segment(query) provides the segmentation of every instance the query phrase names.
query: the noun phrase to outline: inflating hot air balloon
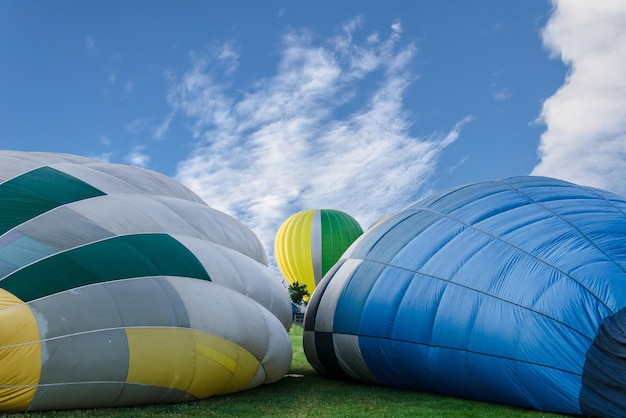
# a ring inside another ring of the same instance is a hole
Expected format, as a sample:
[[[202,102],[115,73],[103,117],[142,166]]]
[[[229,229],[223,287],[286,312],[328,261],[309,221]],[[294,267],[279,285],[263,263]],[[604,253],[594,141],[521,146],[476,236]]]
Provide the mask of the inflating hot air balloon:
[[[296,213],[283,222],[277,233],[274,246],[277,263],[280,270],[290,283],[298,282],[305,285],[310,293],[315,289],[316,285],[347,249],[363,232],[357,221],[349,215],[341,211],[328,209],[312,209]]]
[[[268,268],[265,251],[256,236],[240,222],[206,205],[196,194],[170,178],[145,169],[108,163],[72,155],[0,151],[0,411],[25,411],[120,406],[193,400],[250,388],[280,380],[290,367],[291,347],[287,332],[292,320],[288,292]]]
[[[304,350],[310,363],[323,374],[404,388],[445,393],[468,398],[569,414],[623,416],[626,406],[626,199],[605,191],[542,177],[518,177],[467,185],[431,196],[388,218],[365,233],[324,278],[312,296],[305,318]]]

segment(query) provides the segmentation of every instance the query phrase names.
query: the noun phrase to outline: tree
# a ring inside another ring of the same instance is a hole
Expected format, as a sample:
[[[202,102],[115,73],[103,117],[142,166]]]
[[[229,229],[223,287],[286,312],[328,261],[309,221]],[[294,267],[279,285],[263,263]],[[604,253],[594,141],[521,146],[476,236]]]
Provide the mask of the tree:
[[[291,299],[294,304],[299,305],[304,299],[304,298],[309,296],[309,293],[305,284],[302,284],[296,281],[289,285],[288,289]]]

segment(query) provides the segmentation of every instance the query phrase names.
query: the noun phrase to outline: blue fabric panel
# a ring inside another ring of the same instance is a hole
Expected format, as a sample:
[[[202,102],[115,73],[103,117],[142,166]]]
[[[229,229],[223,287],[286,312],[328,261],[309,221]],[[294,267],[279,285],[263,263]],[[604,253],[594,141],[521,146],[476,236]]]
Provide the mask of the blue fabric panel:
[[[357,249],[352,253],[351,258],[363,259],[388,260],[409,241],[415,236],[441,218],[441,215],[428,211],[406,211],[384,222],[384,228],[375,228],[371,233],[363,237]],[[412,231],[408,235],[407,231]]]
[[[433,328],[439,305],[443,293],[448,285],[447,281],[432,277],[419,274],[415,274],[401,300],[398,307],[394,323],[393,333],[391,337],[395,340],[407,341],[419,343],[431,343]]]
[[[610,193],[543,177],[521,177],[464,186],[433,195],[370,229],[353,248],[349,258],[364,260],[345,282],[334,311],[334,331],[358,335],[364,363],[377,380],[385,384],[570,414],[619,415],[625,410],[626,377],[626,285],[626,200]],[[327,336],[324,343],[315,347],[332,349]]]
[[[333,321],[333,331],[339,333],[357,335],[361,321],[363,310],[369,296],[371,289],[375,284],[380,273],[385,269],[386,265],[367,261],[363,261],[355,270],[350,278],[346,283],[343,291],[339,298]],[[355,281],[353,277],[359,277]]]
[[[40,259],[55,253],[55,250],[46,245],[27,236],[23,235],[0,249],[0,260],[17,268],[24,266],[32,262],[32,261]]]
[[[626,341],[626,309],[622,309],[613,316],[609,317],[603,322],[593,343],[586,355],[586,361],[584,366],[582,388],[580,394],[580,402],[582,413],[589,416],[623,416],[626,409],[626,397],[623,389],[626,385]]]
[[[463,224],[454,223],[449,220],[439,220],[423,231],[418,235],[419,239],[414,238],[410,241],[406,242],[402,248],[396,250],[396,255],[392,257],[389,263],[396,266],[401,266],[412,271],[417,271],[434,256],[440,252],[444,246],[448,244],[450,240],[462,233],[465,228]],[[442,227],[447,224],[448,228]],[[376,258],[376,255],[371,256]]]
[[[550,411],[567,411],[572,414],[581,414],[578,402],[578,389],[581,384],[580,376],[545,367],[530,367],[524,363],[509,359],[430,345],[430,346],[401,341],[361,336],[359,340],[363,357],[371,371],[383,384],[396,387],[450,394],[472,399],[505,403]],[[534,383],[545,379],[559,382],[559,386],[543,387]],[[518,385],[503,385],[503,375],[521,381]],[[454,371],[452,373],[442,373],[441,369]],[[533,384],[524,386],[528,381]]]
[[[507,186],[493,182],[488,183],[480,183],[472,184],[454,189],[448,192],[445,192],[440,195],[436,195],[431,198],[427,198],[419,202],[410,208],[427,207],[432,210],[442,213],[450,213],[462,207],[486,196],[492,195],[506,190]]]
[[[396,316],[399,306],[404,295],[413,278],[413,273],[405,270],[386,267],[379,275],[378,279],[372,288],[364,306],[362,312],[359,331],[359,335],[369,335],[387,338],[391,337]]]

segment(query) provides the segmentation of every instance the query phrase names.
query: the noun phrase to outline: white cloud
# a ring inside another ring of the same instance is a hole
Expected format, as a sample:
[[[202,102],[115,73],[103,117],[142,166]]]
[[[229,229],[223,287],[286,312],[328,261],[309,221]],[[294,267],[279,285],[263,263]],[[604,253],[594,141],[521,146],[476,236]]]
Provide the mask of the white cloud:
[[[626,184],[623,180],[626,176],[626,76],[626,2],[619,0],[590,1],[584,0],[555,0],[553,13],[543,32],[544,43],[554,56],[559,58],[569,66],[569,73],[563,86],[552,96],[544,102],[540,119],[546,124],[546,132],[542,135],[539,152],[541,160],[531,174],[552,176],[583,184],[602,188],[626,195]]]
[[[147,167],[150,161],[150,156],[144,152],[144,147],[140,146],[135,146],[131,152],[124,157],[124,161],[128,164],[140,167]]]
[[[106,147],[110,146],[111,144],[111,139],[108,137],[104,135],[100,135],[99,140],[100,138],[100,143]]]
[[[370,34],[363,45],[354,41],[353,36],[363,25],[359,18],[344,25],[341,35],[315,43],[313,35],[304,31],[295,31],[285,34],[277,71],[272,77],[260,80],[246,92],[230,92],[228,84],[217,80],[209,60],[194,55],[192,68],[175,81],[167,98],[174,111],[191,119],[193,136],[198,140],[195,150],[188,160],[179,163],[177,178],[196,192],[210,205],[233,215],[251,227],[259,236],[271,255],[274,236],[281,223],[290,215],[300,210],[312,208],[334,208],[352,214],[365,228],[381,217],[401,210],[424,192],[442,150],[458,138],[461,126],[471,118],[463,119],[447,133],[436,133],[426,138],[411,136],[412,115],[403,107],[403,95],[417,76],[410,70],[417,50],[413,44],[401,43],[401,24],[395,21],[387,39]]]
[[[95,40],[92,36],[87,36],[85,39],[85,46],[87,53],[94,55],[97,53],[97,49],[96,45]]]
[[[129,97],[132,92],[134,88],[135,84],[133,80],[129,79],[130,80],[127,80],[124,86],[124,89],[126,97]]]
[[[105,72],[107,73],[107,77],[109,84],[115,84],[116,76],[116,75],[115,71],[110,68],[105,68]]]
[[[490,89],[490,93],[493,98],[498,101],[504,101],[510,99],[512,96],[510,89],[506,88],[501,88],[494,84],[492,84]]]

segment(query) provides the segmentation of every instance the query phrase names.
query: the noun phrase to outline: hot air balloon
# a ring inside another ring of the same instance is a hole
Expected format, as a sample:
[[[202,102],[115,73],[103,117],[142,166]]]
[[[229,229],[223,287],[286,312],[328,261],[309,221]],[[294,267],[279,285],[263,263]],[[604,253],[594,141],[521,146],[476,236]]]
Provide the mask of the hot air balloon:
[[[239,221],[210,207],[182,184],[153,171],[64,154],[0,151],[0,412],[125,406],[188,401],[243,390],[282,379],[291,363],[291,346],[287,332],[292,321],[288,292],[267,266],[267,256],[258,238]]]
[[[444,393],[467,398],[562,413],[601,416],[622,416],[626,410],[626,353],[625,348],[626,310],[626,199],[615,194],[554,179],[529,176],[471,184],[435,194],[394,215],[367,231],[331,270],[313,293],[305,317],[304,348],[308,361],[322,374],[403,388]]]
[[[280,270],[290,283],[296,282],[306,285],[308,291],[312,292],[325,274],[341,256],[344,252],[363,232],[357,221],[349,215],[341,211],[329,209],[311,209],[296,213],[283,222],[276,235],[274,247],[276,260]]]

